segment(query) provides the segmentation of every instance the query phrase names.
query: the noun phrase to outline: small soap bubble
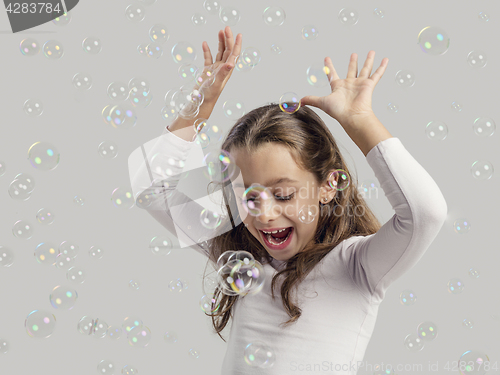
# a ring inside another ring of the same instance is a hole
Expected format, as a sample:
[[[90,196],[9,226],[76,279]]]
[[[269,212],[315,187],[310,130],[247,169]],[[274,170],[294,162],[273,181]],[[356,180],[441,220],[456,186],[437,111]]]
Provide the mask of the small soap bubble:
[[[232,100],[227,100],[223,105],[223,109],[224,115],[228,118],[232,120],[237,120],[241,117],[246,113],[245,108],[245,106],[243,102],[237,100],[231,99]]]
[[[59,41],[55,40],[48,40],[43,46],[43,52],[46,57],[50,59],[54,60],[62,58],[62,57],[64,53],[64,49],[62,45]]]
[[[387,106],[387,110],[391,113],[397,113],[399,109],[399,105],[395,104],[397,103],[390,102]]]
[[[119,339],[122,335],[123,331],[122,328],[116,325],[110,325],[107,329],[106,334],[110,339],[115,340]]]
[[[417,333],[420,338],[425,342],[433,341],[437,336],[438,332],[437,326],[432,322],[424,322],[419,324],[417,328]]]
[[[350,184],[350,177],[348,173],[344,170],[340,169],[337,169],[330,173],[328,180],[329,185],[332,189],[336,189],[337,191],[341,191],[347,188]]]
[[[470,66],[474,68],[483,68],[486,66],[487,62],[487,55],[482,51],[478,50],[474,50],[469,53],[467,57],[467,61]]]
[[[65,26],[69,24],[72,18],[70,13],[69,12],[65,12],[64,14],[52,20],[53,23],[57,26]]]
[[[495,362],[491,361],[487,354],[485,352],[473,350],[468,350],[462,354],[458,361],[458,368],[460,372],[460,375],[482,375],[493,372],[489,370],[494,369],[495,373],[498,367],[496,360]]]
[[[102,259],[103,255],[104,255],[104,251],[101,247],[97,246],[91,246],[89,250],[89,257],[92,259],[97,260]]]
[[[305,205],[299,210],[298,217],[301,222],[305,224],[309,224],[313,222],[317,216],[318,214],[319,209],[317,206],[309,205]]]
[[[162,106],[161,113],[161,117],[167,122],[167,126],[173,123],[173,122],[178,116],[178,111],[175,105],[170,105],[170,104],[163,107]]]
[[[219,13],[220,8],[220,4],[218,1],[210,0],[205,0],[203,6],[207,12],[213,15],[215,15]]]
[[[143,325],[143,321],[137,317],[126,317],[122,323],[122,328],[124,332],[128,335],[129,332],[134,328],[141,328]]]
[[[110,98],[114,100],[121,101],[123,101],[127,99],[129,95],[129,87],[124,82],[118,81],[116,82],[112,82],[107,88],[107,93]]]
[[[480,271],[478,271],[478,270],[474,268],[470,268],[468,272],[468,273],[471,278],[477,278],[475,279],[479,278]]]
[[[191,19],[194,25],[198,26],[202,26],[206,24],[206,19],[203,15],[199,13],[194,13]]]
[[[471,319],[465,318],[462,322],[463,327],[465,328],[472,329],[474,325],[474,323]]]
[[[134,280],[129,280],[129,283],[128,284],[130,289],[134,290],[138,290],[140,289],[140,285],[138,281]]]
[[[20,44],[20,49],[23,55],[28,56],[34,56],[38,54],[40,50],[40,46],[38,41],[36,39],[32,38],[27,38],[23,40],[22,40]]]
[[[169,38],[169,34],[166,26],[162,24],[156,24],[150,28],[149,33],[150,39],[154,42],[155,42],[159,44],[163,44],[167,42]]]
[[[279,104],[281,110],[286,113],[294,113],[298,111],[300,107],[300,99],[298,95],[296,93],[292,92],[287,92],[282,95],[281,96]]]
[[[162,235],[164,236],[156,236],[152,238],[150,242],[149,247],[152,253],[156,255],[160,255],[165,256],[170,254],[173,247],[173,245],[172,241],[169,237]]]
[[[381,19],[384,18],[385,14],[384,10],[383,10],[379,8],[375,8],[373,12],[373,15],[376,17]]]
[[[73,202],[77,205],[83,206],[85,201],[85,199],[79,196],[75,196],[73,199]]]
[[[303,27],[301,31],[303,39],[308,41],[315,40],[318,36],[319,32],[317,28],[313,25],[307,25]]]
[[[450,39],[446,31],[439,27],[426,27],[419,32],[418,37],[418,43],[422,51],[427,54],[432,55],[442,55],[447,52],[450,44]]]
[[[133,89],[141,90],[144,91],[149,92],[150,90],[150,84],[148,80],[142,77],[134,77],[129,81],[128,85],[129,91]]]
[[[75,289],[65,286],[56,286],[52,291],[49,298],[51,303],[53,307],[59,310],[71,310],[75,306],[78,295]]]
[[[198,359],[199,357],[199,352],[197,350],[190,348],[188,352],[188,354],[189,358],[194,359]]]
[[[77,324],[77,331],[83,335],[91,335],[93,331],[94,321],[94,319],[88,316],[83,316],[79,321]]]
[[[262,15],[265,24],[269,26],[281,26],[284,22],[286,18],[286,16],[285,11],[280,7],[276,6],[266,7]]]
[[[51,210],[47,208],[41,208],[36,214],[36,218],[38,222],[44,225],[49,225],[53,223],[55,218],[55,216]]]
[[[97,368],[98,372],[105,375],[112,375],[116,374],[114,363],[108,360],[102,360],[98,363]]]
[[[205,228],[210,229],[214,229],[218,227],[222,222],[222,216],[218,213],[205,208],[201,211],[200,216],[200,222]]]
[[[128,189],[119,187],[115,189],[114,189],[111,195],[111,200],[114,206],[119,208],[128,209],[132,208],[133,207],[135,203],[132,192]]]
[[[107,140],[100,143],[97,151],[100,156],[104,159],[106,159],[110,160],[115,158],[118,154],[118,148],[117,144],[111,141]]]
[[[470,221],[464,218],[460,218],[456,220],[455,220],[453,225],[454,227],[454,231],[459,234],[463,234],[468,233],[471,227]]]
[[[174,45],[171,51],[171,54],[175,62],[181,64],[192,64],[196,58],[196,51],[193,45],[189,42],[181,41]]]
[[[178,340],[177,335],[175,332],[171,331],[168,331],[164,333],[164,337],[163,335],[165,341],[170,344],[177,343]]]
[[[72,81],[74,87],[80,90],[89,90],[92,86],[92,80],[91,76],[86,73],[78,73],[73,76]]]
[[[56,258],[56,262],[55,264],[56,268],[66,271],[73,267],[75,263],[75,259],[69,256],[62,254],[58,254]]]
[[[100,319],[96,319],[94,323],[92,335],[94,336],[94,338],[100,339],[105,337],[109,326],[106,322]]]
[[[56,323],[56,317],[51,313],[47,311],[43,310],[34,310],[26,317],[25,321],[25,325],[26,331],[29,336],[33,338],[47,338],[51,336],[54,331]]]
[[[490,162],[486,161],[476,161],[472,164],[471,168],[471,172],[474,178],[475,178],[479,180],[487,180],[491,178],[493,174],[494,170],[493,166]]]
[[[378,198],[378,194],[380,189],[380,186],[377,180],[373,179],[367,179],[362,182],[358,190],[361,194],[362,197],[366,199],[374,198]]]
[[[138,374],[138,370],[130,365],[125,365],[122,369],[122,375],[136,375]]]
[[[354,9],[350,8],[344,8],[339,11],[338,17],[341,24],[351,26],[357,24],[358,20],[359,20],[359,16],[358,12]]]
[[[125,15],[128,20],[132,22],[141,22],[145,17],[145,7],[140,4],[130,4],[125,10]]]
[[[45,243],[41,242],[43,243],[38,244],[35,250],[34,254],[35,258],[39,264],[50,265],[55,265],[57,257],[59,253],[56,246],[51,243]]]
[[[14,262],[15,258],[13,251],[8,247],[0,245],[0,266],[6,267],[10,267]]]
[[[129,102],[133,107],[144,108],[148,107],[152,102],[153,97],[151,91],[144,89],[140,89],[134,88],[130,90],[128,101],[129,99]]]
[[[271,51],[276,54],[281,54],[282,50],[281,46],[280,46],[276,44],[272,44],[271,47]]]
[[[59,245],[59,249],[58,247],[60,253],[70,257],[75,258],[78,254],[79,250],[79,246],[76,243],[68,241],[64,241]]]
[[[84,51],[90,54],[97,54],[101,51],[102,47],[101,46],[101,42],[99,38],[92,36],[84,39],[82,43],[82,48],[83,46]]]
[[[163,50],[162,46],[158,43],[151,43],[146,46],[146,52],[147,56],[152,58],[156,59],[160,58],[163,54]]]
[[[329,72],[329,68],[319,63],[315,63],[307,68],[306,73],[307,80],[310,85],[316,87],[326,87],[329,83],[329,79],[327,75]]]
[[[38,99],[29,99],[24,102],[23,107],[24,112],[28,115],[32,117],[40,116],[42,114],[43,110],[43,103]]]
[[[244,350],[244,359],[246,363],[250,366],[260,368],[268,368],[272,367],[275,361],[275,356],[274,352],[271,348],[261,341],[254,341],[246,346]]]
[[[489,15],[487,13],[483,12],[479,12],[478,17],[479,21],[484,22],[482,23],[487,23],[489,20]]]
[[[137,50],[139,54],[145,57],[147,57],[146,46],[147,48],[148,43],[142,43],[138,45]]]
[[[10,345],[8,341],[4,338],[0,337],[0,354],[4,354],[8,353],[9,349],[10,349]]]
[[[220,305],[216,300],[212,294],[208,295],[203,295],[200,301],[200,307],[203,312],[210,315],[215,313],[219,310],[220,306]]]
[[[28,191],[28,187],[24,182],[17,179],[15,179],[10,183],[8,191],[12,199],[24,201],[30,198],[32,192]]]
[[[461,294],[464,289],[464,285],[462,281],[458,278],[452,278],[447,282],[448,291],[453,294]]]
[[[48,142],[36,142],[29,148],[28,153],[28,159],[33,167],[38,170],[44,171],[48,171],[53,170],[58,166],[60,159],[60,154],[57,148],[52,144]]]
[[[398,85],[403,88],[407,88],[412,87],[415,83],[415,76],[413,72],[409,70],[400,70],[396,73],[395,78],[395,80]]]
[[[179,279],[175,279],[177,280],[172,280],[168,285],[168,289],[172,292],[181,292],[184,290],[184,286],[181,280]]]
[[[425,132],[428,138],[432,140],[440,141],[445,140],[448,134],[448,128],[446,124],[442,121],[430,121],[426,126]]]
[[[201,70],[197,69],[194,73],[195,81],[198,86],[202,91],[207,88],[213,85],[214,81],[215,83],[217,73],[220,71],[220,67],[217,69],[214,68],[214,64],[205,67]]]
[[[12,231],[15,237],[22,239],[28,240],[29,239],[33,236],[33,227],[27,221],[23,220],[17,220],[19,221],[15,222],[12,228]]]
[[[417,298],[415,294],[412,290],[405,290],[400,294],[399,299],[401,304],[406,306],[410,306],[414,304],[415,304]]]
[[[193,64],[184,64],[179,67],[178,72],[179,76],[180,76],[184,83],[188,83],[195,79],[196,76],[198,72],[198,68]]]
[[[66,274],[66,278],[71,282],[75,283],[76,284],[83,284],[86,278],[86,272],[81,268],[77,266],[73,266],[68,269]]]
[[[242,205],[246,212],[255,217],[259,216],[265,213],[271,212],[276,203],[273,196],[268,188],[263,186],[259,184],[253,184],[248,188],[246,189],[241,198]]]
[[[462,109],[463,109],[461,104],[455,101],[453,103],[452,101],[451,107],[453,111],[458,112],[462,111]]]
[[[241,57],[244,61],[245,59],[246,64],[250,65],[251,67],[252,68],[258,65],[261,60],[261,54],[259,50],[257,48],[253,47],[246,47],[241,53]]]
[[[410,351],[414,352],[422,350],[424,346],[424,343],[422,339],[415,334],[410,334],[405,337],[404,342],[404,346]]]
[[[234,7],[230,6],[225,6],[227,7],[222,7],[219,12],[219,18],[224,25],[229,26],[233,26],[237,24],[240,20],[240,14],[239,10]]]
[[[473,125],[473,129],[476,135],[483,137],[488,137],[493,135],[496,129],[496,125],[493,119],[485,117],[480,117],[475,120]]]

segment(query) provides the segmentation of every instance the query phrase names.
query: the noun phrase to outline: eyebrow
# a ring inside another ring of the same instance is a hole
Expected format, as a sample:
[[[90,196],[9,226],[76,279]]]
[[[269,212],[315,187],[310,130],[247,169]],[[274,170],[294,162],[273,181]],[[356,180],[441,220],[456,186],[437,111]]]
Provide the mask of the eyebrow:
[[[286,182],[291,183],[295,183],[299,181],[295,180],[294,180],[287,177],[277,177],[267,182],[264,186],[273,186]],[[242,187],[244,186],[240,183],[237,183],[233,186],[238,187]],[[245,189],[249,188],[247,187],[249,186],[245,185]]]

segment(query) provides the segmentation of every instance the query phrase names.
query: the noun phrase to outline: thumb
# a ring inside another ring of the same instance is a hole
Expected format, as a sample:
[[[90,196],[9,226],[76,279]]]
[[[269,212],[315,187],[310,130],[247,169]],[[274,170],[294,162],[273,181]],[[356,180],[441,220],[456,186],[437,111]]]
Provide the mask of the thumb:
[[[321,109],[321,98],[317,96],[306,96],[301,99],[301,106],[308,105],[316,107],[320,109]]]

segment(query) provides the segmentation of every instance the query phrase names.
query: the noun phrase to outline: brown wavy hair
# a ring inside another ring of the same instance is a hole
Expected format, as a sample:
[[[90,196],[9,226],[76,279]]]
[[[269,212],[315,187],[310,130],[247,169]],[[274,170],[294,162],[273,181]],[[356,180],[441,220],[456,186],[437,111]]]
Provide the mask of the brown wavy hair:
[[[343,169],[350,178],[350,184],[343,190],[337,190],[335,198],[325,205],[319,203],[321,212],[329,209],[330,215],[320,214],[314,239],[295,255],[286,261],[286,266],[274,275],[271,286],[272,298],[275,298],[274,290],[280,277],[284,278],[280,289],[282,304],[291,319],[281,324],[286,326],[296,321],[301,315],[301,310],[291,299],[292,288],[297,287],[308,274],[335,246],[350,237],[359,235],[366,236],[377,232],[382,226],[376,217],[357,190],[358,185],[355,176],[351,174],[332,134],[320,117],[310,107],[302,107],[293,114],[283,112],[277,103],[269,103],[242,116],[229,131],[224,140],[221,149],[230,152],[236,149],[245,149],[251,153],[270,141],[287,147],[298,166],[313,174],[318,184],[325,182],[333,169]],[[264,264],[271,262],[272,258],[263,246],[247,229],[241,219],[236,227],[232,220],[227,219],[220,227],[221,234],[205,242],[205,246],[209,254],[209,259],[215,267],[221,254],[229,250],[246,250]],[[205,314],[211,317],[215,332],[225,341],[220,332],[224,329],[232,315],[232,308],[239,296],[230,296],[223,293],[218,285],[214,292],[213,312]],[[227,212],[231,212],[230,204],[235,198],[231,189],[222,188]],[[343,215],[349,207],[355,207],[355,215]],[[222,183],[217,181],[216,185],[220,187]],[[362,210],[362,214],[357,214],[358,210]]]

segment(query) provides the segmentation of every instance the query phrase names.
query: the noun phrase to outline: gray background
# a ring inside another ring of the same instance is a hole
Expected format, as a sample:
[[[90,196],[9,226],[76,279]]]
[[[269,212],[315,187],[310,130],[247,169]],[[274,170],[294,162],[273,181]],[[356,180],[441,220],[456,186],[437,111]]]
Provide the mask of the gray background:
[[[13,266],[0,269],[0,336],[10,343],[9,353],[0,356],[0,374],[94,374],[99,360],[110,359],[118,370],[128,363],[138,369],[140,374],[219,374],[227,345],[212,332],[210,319],[201,312],[198,304],[202,294],[201,279],[206,259],[193,250],[175,249],[166,257],[155,256],[147,247],[152,237],[167,234],[162,226],[137,207],[124,211],[113,206],[109,198],[116,187],[131,188],[126,159],[135,148],[161,134],[165,125],[160,114],[166,92],[183,84],[169,50],[179,41],[190,41],[197,50],[196,66],[203,66],[202,41],[207,40],[215,58],[218,30],[225,26],[218,17],[205,11],[202,0],[160,1],[146,7],[146,19],[134,25],[123,15],[130,1],[86,1],[79,2],[68,25],[59,28],[51,22],[19,34],[11,34],[6,14],[0,15],[1,68],[1,112],[0,159],[6,163],[7,171],[0,179],[0,245],[12,248],[16,257]],[[251,72],[234,72],[211,118],[229,129],[233,122],[223,116],[222,105],[229,97],[243,101],[248,111],[269,102],[277,102],[283,93],[294,90],[299,96],[328,94],[329,88],[314,88],[306,82],[306,68],[329,55],[341,79],[346,76],[350,53],[357,52],[360,71],[369,50],[376,50],[374,72],[384,57],[390,58],[388,68],[374,91],[372,108],[379,119],[436,181],[448,203],[448,217],[440,233],[419,263],[390,287],[379,310],[377,323],[364,359],[368,364],[407,364],[411,368],[397,373],[418,374],[411,366],[438,362],[438,373],[450,373],[452,364],[467,350],[483,350],[492,362],[500,365],[500,303],[498,297],[498,244],[492,240],[498,228],[499,189],[496,173],[489,181],[474,180],[469,169],[475,160],[489,160],[496,169],[499,164],[498,133],[484,139],[474,134],[471,124],[479,116],[498,118],[500,7],[496,1],[314,1],[308,2],[224,1],[220,4],[236,6],[242,18],[232,31],[243,34],[243,47],[257,47],[263,59]],[[72,240],[81,247],[75,263],[87,272],[85,284],[75,286],[80,298],[71,311],[56,311],[49,302],[49,294],[55,286],[68,283],[64,270],[39,265],[32,255],[37,244],[46,240],[58,243]],[[154,100],[148,108],[139,108],[137,125],[129,131],[120,131],[104,123],[101,110],[113,101],[106,94],[107,85],[115,81],[127,82],[135,76],[149,79]],[[115,326],[131,315],[140,316],[153,333],[151,343],[145,350],[129,346],[124,337],[117,341],[82,336],[75,328],[82,315],[89,315]],[[359,181],[375,178],[363,155],[335,119],[316,109],[328,125]],[[56,170],[45,172],[34,169],[26,158],[29,147],[37,141],[49,141],[58,147],[62,158]],[[52,311],[57,317],[56,331],[49,338],[37,340],[28,336],[23,325],[27,315],[36,308]],[[440,26],[451,37],[450,49],[442,56],[424,54],[417,43],[418,32],[428,26]],[[32,57],[23,56],[18,48],[21,41],[30,35],[42,44],[51,38],[60,41],[66,50],[62,59],[51,61],[41,53]],[[149,42],[149,28],[157,23],[166,24],[170,37],[159,60],[138,55],[137,45]],[[411,352],[403,346],[403,339],[425,321],[435,322],[440,334],[420,352]],[[35,191],[26,202],[12,200],[7,191],[11,181],[21,172],[32,174],[36,181]],[[261,18],[265,7],[278,4],[286,11],[286,21],[279,27],[266,26]],[[450,133],[444,141],[433,141],[425,136],[425,125],[434,119],[446,122]],[[377,198],[368,201],[383,224],[394,214],[382,191]],[[23,218],[35,227],[32,239],[22,240],[12,236],[12,225]],[[80,71],[92,75],[93,87],[81,95],[71,84],[72,77]],[[22,111],[23,103],[30,98],[41,98],[45,108],[41,117],[31,118]],[[97,154],[97,146],[106,139],[118,144],[119,154],[114,160],[104,160]],[[469,52],[477,49],[485,52],[489,61],[483,69],[473,69],[465,61]],[[416,76],[415,86],[404,90],[393,79],[400,69],[410,69]],[[80,44],[88,35],[100,37],[103,49],[97,56],[85,53]],[[341,25],[337,15],[344,6],[359,11],[359,22],[353,26]],[[50,208],[57,217],[51,226],[42,226],[34,216],[43,207]],[[463,216],[473,224],[470,232],[461,236],[453,231],[453,221]],[[466,284],[463,293],[454,296],[447,291],[447,281],[457,276]],[[398,295],[407,288],[418,294],[414,306],[401,306]],[[169,282],[179,277],[189,283],[189,288],[175,295],[166,288]],[[302,40],[301,28],[312,23],[320,30],[316,41]],[[93,244],[106,250],[103,259],[94,263],[87,254]],[[174,345],[163,342],[163,332],[175,329],[180,340]],[[203,13],[208,23],[197,27],[190,21],[193,13]],[[141,283],[138,292],[127,287],[130,278]],[[272,43],[279,44],[283,51],[279,56],[269,50]],[[480,271],[479,279],[469,278],[468,270],[473,267]],[[471,330],[461,326],[465,317],[476,323]],[[199,352],[199,358],[193,361],[187,354],[191,347]],[[450,109],[454,100],[464,107],[458,114]],[[72,201],[75,194],[86,199],[82,207]],[[378,6],[386,15],[381,20],[372,13]],[[395,114],[386,109],[390,102],[400,105]],[[491,16],[487,23],[478,20],[480,11]]]

